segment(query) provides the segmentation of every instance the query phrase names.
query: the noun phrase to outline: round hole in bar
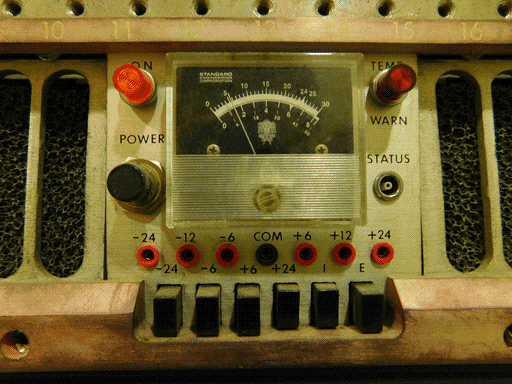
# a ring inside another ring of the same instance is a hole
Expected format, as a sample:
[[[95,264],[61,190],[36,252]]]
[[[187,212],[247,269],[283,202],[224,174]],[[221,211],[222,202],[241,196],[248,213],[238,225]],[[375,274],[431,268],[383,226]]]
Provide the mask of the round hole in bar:
[[[258,15],[265,16],[269,14],[272,10],[272,4],[270,1],[266,0],[262,0],[258,2],[256,6],[256,11]]]
[[[443,1],[445,2],[441,2],[438,6],[438,14],[442,17],[448,17],[452,15],[454,7],[453,3],[450,1]]]
[[[331,12],[333,9],[334,5],[332,1],[333,0],[321,0],[321,1],[317,3],[317,10],[320,15],[324,16],[328,16]]]
[[[12,360],[19,360],[27,355],[29,351],[29,341],[26,335],[23,331],[19,330],[15,330],[10,332],[6,333],[0,341],[0,349],[5,358]]]
[[[196,11],[197,15],[202,16],[206,15],[209,11],[209,5],[207,1],[205,0],[198,0],[195,5],[195,13]]]
[[[512,2],[503,2],[499,4],[498,8],[498,12],[502,17],[506,17],[505,18],[510,16],[512,12]]]
[[[141,1],[136,1],[132,3],[131,6],[130,10],[132,14],[136,16],[140,16],[144,15],[147,11],[147,7],[145,3]]]
[[[21,13],[22,9],[21,4],[17,1],[5,1],[2,8],[5,14],[9,15],[14,17],[19,15]]]
[[[67,11],[69,15],[75,16],[79,16],[83,14],[85,9],[84,10],[84,6],[80,1],[74,0],[72,1],[68,1],[67,5],[68,7]]]
[[[394,8],[394,4],[393,2],[389,0],[387,0],[380,2],[378,5],[378,11],[381,16],[385,17],[390,15],[393,8]]]
[[[507,347],[512,347],[512,325],[509,325],[506,329],[504,333],[504,340]]]

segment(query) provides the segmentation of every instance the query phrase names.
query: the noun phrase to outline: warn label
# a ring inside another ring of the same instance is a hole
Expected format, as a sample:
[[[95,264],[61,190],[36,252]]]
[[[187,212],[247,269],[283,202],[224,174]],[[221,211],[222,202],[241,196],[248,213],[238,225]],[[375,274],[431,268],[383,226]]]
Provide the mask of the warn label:
[[[369,116],[372,125],[407,125],[407,117],[405,116]]]

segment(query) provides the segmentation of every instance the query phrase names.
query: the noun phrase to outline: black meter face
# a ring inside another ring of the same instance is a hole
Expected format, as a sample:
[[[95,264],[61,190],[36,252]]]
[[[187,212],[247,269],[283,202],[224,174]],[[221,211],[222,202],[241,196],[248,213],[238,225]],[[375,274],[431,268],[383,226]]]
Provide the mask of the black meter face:
[[[176,154],[182,154],[303,154],[326,153],[354,153],[353,109],[351,68],[317,68],[275,67],[188,67],[178,68],[176,74],[176,96],[179,107],[176,111]]]
[[[168,53],[167,122],[167,172],[171,174],[167,179],[168,227],[244,225],[271,222],[354,222],[363,216],[361,204],[364,187],[361,127],[364,122],[364,88],[361,82],[363,56],[358,54],[216,53]]]

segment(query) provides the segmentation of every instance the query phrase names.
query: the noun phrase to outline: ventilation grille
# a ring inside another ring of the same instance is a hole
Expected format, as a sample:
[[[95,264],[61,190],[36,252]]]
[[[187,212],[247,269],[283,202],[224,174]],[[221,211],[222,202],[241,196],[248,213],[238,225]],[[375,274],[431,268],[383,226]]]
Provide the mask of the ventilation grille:
[[[41,260],[45,268],[52,274],[59,277],[66,277],[75,273],[80,267],[83,261],[84,249],[85,214],[86,149],[89,95],[89,85],[83,80],[61,78],[56,80],[50,87],[47,94],[46,124],[43,181],[43,188],[41,242]]]
[[[477,89],[461,77],[442,77],[436,85],[436,93],[443,182],[446,236],[446,246],[447,256],[450,262],[459,272],[470,272],[479,267],[484,257],[484,227],[483,210],[481,194],[480,167],[478,152],[476,103]]]
[[[5,278],[15,273],[21,265],[23,258],[23,242],[26,171],[31,92],[31,85],[29,79],[1,79],[0,84],[0,192],[2,197],[0,201],[0,278]]]
[[[492,93],[496,135],[496,153],[498,161],[500,183],[501,205],[504,256],[507,263],[512,267],[512,164],[512,78],[496,78],[492,84]]]

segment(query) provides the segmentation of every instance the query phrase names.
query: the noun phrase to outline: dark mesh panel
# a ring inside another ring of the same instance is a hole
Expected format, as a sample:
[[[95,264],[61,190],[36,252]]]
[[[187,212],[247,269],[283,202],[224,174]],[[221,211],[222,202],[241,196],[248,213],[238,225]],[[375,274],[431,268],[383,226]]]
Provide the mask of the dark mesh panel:
[[[31,85],[29,79],[0,79],[0,86],[0,216],[0,278],[9,277],[17,271],[21,265],[23,257],[23,239],[26,172],[31,94]]]
[[[504,255],[506,261],[512,268],[512,78],[502,78],[493,80],[492,87],[493,108],[495,124],[496,140],[496,151],[498,162],[500,182],[501,206],[502,224]]]
[[[84,251],[86,159],[87,131],[89,95],[89,87],[85,80],[69,79],[56,79],[49,89],[47,95],[46,124],[43,185],[43,200],[41,242],[41,259],[44,266],[51,274],[60,277],[67,277],[75,273],[80,267],[83,261]]]
[[[485,255],[484,242],[484,225],[477,137],[477,124],[476,103],[478,90],[463,78],[440,78],[436,85],[436,93],[442,168],[446,234],[446,250],[449,261],[459,272],[470,272],[479,267]]]

